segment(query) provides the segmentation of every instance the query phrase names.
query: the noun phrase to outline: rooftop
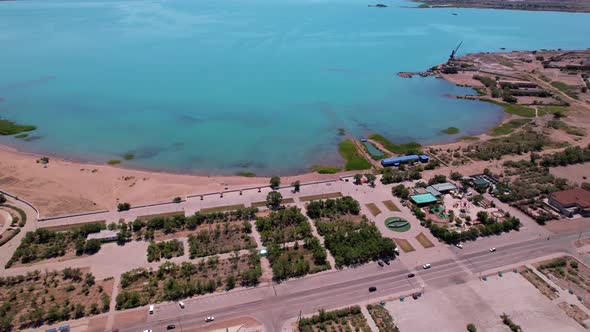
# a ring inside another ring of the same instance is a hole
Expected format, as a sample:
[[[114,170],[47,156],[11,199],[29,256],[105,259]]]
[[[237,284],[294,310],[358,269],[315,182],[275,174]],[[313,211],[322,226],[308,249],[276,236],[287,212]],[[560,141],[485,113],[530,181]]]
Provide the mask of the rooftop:
[[[427,193],[423,194],[419,194],[410,196],[410,197],[415,203],[419,204],[423,204],[435,202],[437,201],[437,198],[435,196],[430,193]]]
[[[436,197],[440,196],[441,194],[440,192],[433,187],[431,186],[429,186],[425,188],[425,191],[431,194]]]
[[[445,191],[453,190],[457,189],[455,185],[449,182],[443,182],[445,183],[433,184],[431,187],[440,192]]]
[[[101,232],[88,234],[87,239],[88,240],[94,239],[103,240],[112,239],[117,237],[118,232],[113,230],[102,230],[100,231]]]
[[[586,208],[590,207],[590,191],[586,190],[582,188],[573,189],[555,192],[551,194],[551,197],[562,205],[566,206],[569,205],[577,205],[582,208]]]

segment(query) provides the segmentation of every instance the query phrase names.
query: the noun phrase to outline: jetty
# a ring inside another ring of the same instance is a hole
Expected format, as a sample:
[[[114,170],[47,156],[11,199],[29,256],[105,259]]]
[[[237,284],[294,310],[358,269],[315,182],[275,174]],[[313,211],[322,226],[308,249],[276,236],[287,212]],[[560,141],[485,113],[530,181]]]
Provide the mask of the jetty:
[[[413,78],[411,77],[416,76],[425,77],[432,76],[435,74],[431,71],[424,71],[420,72],[399,72],[398,71],[397,76],[405,78]]]

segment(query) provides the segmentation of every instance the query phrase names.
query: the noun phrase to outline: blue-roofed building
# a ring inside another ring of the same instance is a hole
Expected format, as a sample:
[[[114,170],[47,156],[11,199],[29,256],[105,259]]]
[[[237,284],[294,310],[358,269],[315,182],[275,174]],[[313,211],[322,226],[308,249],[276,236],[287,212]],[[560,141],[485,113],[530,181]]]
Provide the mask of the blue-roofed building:
[[[62,326],[57,329],[61,332],[69,332],[70,330],[70,326],[68,325],[64,326]]]
[[[419,158],[420,161],[424,163],[428,162],[429,160],[429,156],[427,155],[420,155]]]
[[[399,166],[400,164],[412,162],[420,160],[418,155],[408,155],[406,156],[392,157],[381,160],[381,165],[385,167],[390,166]]]
[[[416,205],[422,207],[422,206],[426,206],[431,204],[437,202],[437,198],[433,195],[430,193],[425,193],[423,194],[411,195],[410,198]]]

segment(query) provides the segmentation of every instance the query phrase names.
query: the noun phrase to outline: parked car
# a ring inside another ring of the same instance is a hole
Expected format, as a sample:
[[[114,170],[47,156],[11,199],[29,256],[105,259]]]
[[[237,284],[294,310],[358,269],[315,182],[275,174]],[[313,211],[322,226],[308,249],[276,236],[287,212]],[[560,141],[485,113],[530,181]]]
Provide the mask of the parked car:
[[[461,244],[455,244],[456,247],[460,249],[463,249],[463,245]]]
[[[384,260],[383,258],[384,263],[388,265],[390,265],[390,259],[389,258],[385,258]]]
[[[208,316],[205,321],[208,322],[214,321],[215,320],[214,316]]]
[[[167,325],[167,330],[171,330],[176,328],[177,327],[173,324],[169,324],[171,325]]]
[[[431,268],[431,264],[428,263],[423,265],[423,269],[430,269]]]
[[[369,287],[369,292],[374,292],[378,289],[374,286],[370,286],[372,287]]]
[[[149,312],[150,316],[152,314],[154,314],[154,305],[150,305],[149,308]]]
[[[409,273],[407,277],[410,278],[412,278],[416,275],[414,273],[410,273],[410,275]]]
[[[383,261],[380,260],[377,262],[380,267],[383,267],[384,265]]]
[[[178,302],[178,303],[181,309],[184,309],[185,307],[185,305],[183,301],[182,301]]]
[[[489,248],[490,252],[495,252],[496,250],[496,248],[490,248],[490,250]]]

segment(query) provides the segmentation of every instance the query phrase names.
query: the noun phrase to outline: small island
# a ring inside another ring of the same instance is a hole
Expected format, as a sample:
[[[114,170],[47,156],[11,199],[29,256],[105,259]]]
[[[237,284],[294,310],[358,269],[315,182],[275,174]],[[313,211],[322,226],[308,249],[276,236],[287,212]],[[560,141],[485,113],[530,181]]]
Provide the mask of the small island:
[[[4,119],[0,119],[0,135],[12,135],[19,134],[25,132],[36,130],[36,126],[30,125],[25,125],[17,124],[16,122]]]
[[[449,127],[441,131],[441,133],[445,134],[450,135],[456,134],[460,132],[459,128],[453,127]]]

